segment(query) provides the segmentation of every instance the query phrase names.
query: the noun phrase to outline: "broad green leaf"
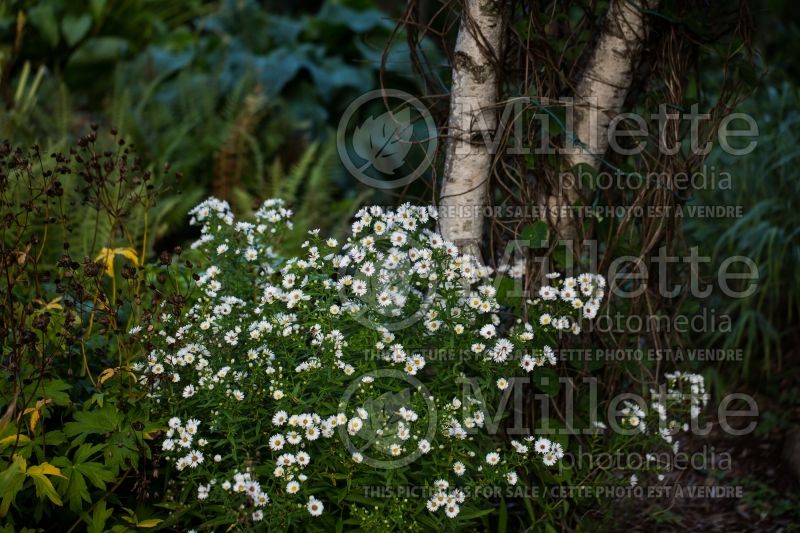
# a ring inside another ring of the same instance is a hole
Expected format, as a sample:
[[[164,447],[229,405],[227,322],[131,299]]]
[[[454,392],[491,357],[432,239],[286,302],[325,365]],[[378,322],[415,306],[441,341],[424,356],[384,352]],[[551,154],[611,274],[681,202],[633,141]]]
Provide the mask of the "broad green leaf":
[[[53,47],[57,46],[60,38],[57,18],[52,5],[46,3],[40,3],[29,10],[27,14],[32,26],[38,30],[49,44]]]
[[[128,51],[128,43],[124,38],[110,36],[92,37],[84,42],[75,52],[70,59],[70,62],[76,64],[86,64],[108,62],[120,59]]]
[[[34,397],[38,399],[49,400],[51,404],[59,406],[65,406],[70,405],[71,401],[69,395],[66,391],[70,390],[71,386],[62,380],[55,379],[44,381],[40,387],[37,381],[25,387],[25,391],[26,397]]]
[[[86,462],[74,466],[73,468],[87,478],[95,486],[100,489],[104,489],[106,483],[114,480],[114,475],[103,464],[96,462]]]
[[[51,476],[64,477],[60,470],[56,467],[48,463],[41,464],[28,468],[26,474],[33,480],[37,496],[41,498],[46,497],[54,504],[60,506],[64,504],[55,489],[51,481],[47,476]]]
[[[83,502],[90,503],[91,499],[86,481],[83,475],[72,466],[57,460],[66,458],[55,458],[54,462],[58,461],[57,464],[62,465],[62,472],[66,475],[67,479],[59,479],[56,484],[59,493],[63,494],[71,511],[79,513],[83,506]]]
[[[524,227],[520,233],[520,239],[527,241],[529,246],[532,248],[539,248],[546,247],[548,243],[549,231],[548,225],[543,221],[538,221]]]
[[[514,308],[522,305],[526,298],[522,281],[505,275],[499,275],[494,283],[497,290],[497,300],[502,305]]]
[[[107,482],[111,482],[114,478],[114,474],[101,463],[89,461],[91,457],[100,452],[105,447],[101,445],[95,445],[83,444],[76,450],[72,463],[65,457],[60,457],[53,460],[54,464],[60,466],[66,479],[60,480],[56,483],[60,493],[65,495],[71,510],[78,513],[82,507],[82,502],[92,502],[88,489],[86,478],[98,489],[104,490]]]
[[[75,439],[76,443],[83,443],[87,436],[94,434],[103,434],[112,432],[118,429],[123,416],[113,405],[108,405],[98,410],[76,412],[74,416],[75,421],[66,423],[64,429],[66,435]]]
[[[78,464],[83,463],[87,461],[94,455],[98,453],[103,449],[104,445],[95,445],[83,444],[75,452],[73,460],[74,464]]]
[[[87,531],[90,533],[102,533],[106,530],[105,526],[106,522],[113,512],[113,509],[106,509],[106,500],[101,500],[94,506],[94,510],[91,516],[86,513],[81,514],[81,518],[87,525]]]
[[[138,461],[139,457],[139,450],[134,436],[119,432],[114,434],[108,441],[108,445],[104,451],[104,460],[106,467],[109,467],[116,474],[120,469],[135,465]]]
[[[80,15],[75,15],[69,14],[64,17],[61,22],[61,27],[65,40],[69,46],[73,46],[83,39],[87,34],[91,27],[92,23],[92,17],[88,14],[84,13]]]
[[[25,471],[26,469],[26,461],[21,457],[17,456],[13,463],[6,468],[0,475],[0,497],[2,497],[0,504],[0,517],[5,516],[14,501],[17,494],[23,487],[26,477]]]

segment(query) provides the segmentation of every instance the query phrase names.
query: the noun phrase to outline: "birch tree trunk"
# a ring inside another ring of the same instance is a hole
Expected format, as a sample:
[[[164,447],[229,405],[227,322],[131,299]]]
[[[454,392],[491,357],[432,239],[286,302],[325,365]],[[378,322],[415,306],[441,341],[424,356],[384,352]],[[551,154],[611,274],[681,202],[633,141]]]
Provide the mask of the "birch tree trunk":
[[[577,250],[580,218],[569,210],[580,198],[580,183],[572,171],[577,164],[585,164],[596,170],[608,147],[608,134],[610,122],[621,110],[633,80],[634,73],[648,30],[645,10],[651,9],[657,5],[657,0],[612,0],[604,23],[604,27],[575,90],[573,108],[572,132],[577,139],[573,147],[564,150],[565,169],[560,176],[559,191],[546,199],[549,220],[553,224],[560,239],[573,241]]]
[[[498,97],[496,64],[499,58],[503,32],[502,0],[465,0],[462,18],[454,52],[447,149],[441,193],[439,227],[443,237],[455,243],[463,253],[469,253],[481,259],[480,246],[483,227],[483,211],[488,202],[488,185],[493,158],[484,139],[486,135],[494,134],[497,124],[495,107]]]

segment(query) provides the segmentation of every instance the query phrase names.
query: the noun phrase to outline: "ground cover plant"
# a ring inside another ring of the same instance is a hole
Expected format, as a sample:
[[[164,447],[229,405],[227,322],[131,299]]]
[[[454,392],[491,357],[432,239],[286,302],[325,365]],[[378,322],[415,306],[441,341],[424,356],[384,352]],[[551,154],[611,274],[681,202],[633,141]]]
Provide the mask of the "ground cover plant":
[[[393,211],[375,207],[360,210],[344,245],[311,230],[300,257],[282,257],[278,251],[281,233],[291,229],[291,211],[279,200],[267,200],[251,221],[237,221],[226,202],[211,198],[191,211],[192,222],[201,226],[201,237],[193,246],[206,258],[196,276],[197,297],[185,312],[167,305],[130,331],[148,347],[146,360],[134,367],[167,428],[158,440],[166,475],[180,481],[168,491],[176,512],[169,521],[206,527],[225,524],[283,529],[301,523],[325,529],[379,522],[383,527],[452,529],[469,524],[497,510],[485,496],[491,489],[530,485],[570,477],[556,468],[568,445],[567,436],[498,430],[505,413],[500,400],[510,394],[514,377],[527,379],[556,362],[555,341],[560,334],[580,334],[581,322],[595,318],[604,295],[605,279],[592,273],[563,279],[552,274],[536,300],[537,317],[534,324],[501,316],[491,271],[431,230],[436,209],[403,205]],[[657,441],[671,448],[672,433],[682,426],[666,416],[689,407],[697,417],[704,392],[701,377],[669,374],[670,395],[650,413]],[[623,427],[634,430],[625,447],[653,445],[643,408],[630,402],[621,410]],[[408,485],[418,488],[413,497],[401,498],[395,490]],[[364,494],[368,487],[387,489],[383,497]],[[524,499],[529,507],[543,505],[530,496]],[[635,477],[616,482],[635,483]]]

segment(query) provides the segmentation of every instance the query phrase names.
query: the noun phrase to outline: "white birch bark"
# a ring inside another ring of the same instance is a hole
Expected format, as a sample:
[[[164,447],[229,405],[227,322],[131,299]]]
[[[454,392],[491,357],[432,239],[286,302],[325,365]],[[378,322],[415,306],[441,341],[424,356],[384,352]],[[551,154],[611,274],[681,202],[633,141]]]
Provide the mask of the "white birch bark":
[[[500,56],[503,29],[501,6],[502,0],[465,0],[463,13],[454,53],[448,137],[443,181],[441,191],[439,228],[444,238],[454,242],[463,253],[470,253],[481,259],[480,248],[483,226],[483,211],[488,202],[488,185],[493,157],[484,139],[484,134],[493,135],[497,124],[495,105],[498,97],[498,86],[495,62]]]
[[[580,183],[570,170],[582,163],[597,170],[608,147],[608,134],[610,122],[621,110],[633,80],[634,71],[646,37],[648,28],[645,10],[654,8],[658,0],[612,0],[601,34],[576,88],[573,102],[572,131],[577,140],[571,148],[568,143],[564,153],[565,169],[560,175],[559,190],[556,194],[547,198],[548,217],[555,226],[560,239],[573,240],[578,237],[578,218],[568,211],[580,198]]]

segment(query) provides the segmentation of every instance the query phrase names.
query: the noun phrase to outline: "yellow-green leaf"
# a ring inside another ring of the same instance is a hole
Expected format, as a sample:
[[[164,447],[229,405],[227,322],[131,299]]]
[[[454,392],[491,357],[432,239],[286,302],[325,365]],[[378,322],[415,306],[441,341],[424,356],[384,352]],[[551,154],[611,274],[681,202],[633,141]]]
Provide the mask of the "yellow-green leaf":
[[[30,427],[32,433],[35,429],[41,417],[43,407],[52,402],[48,399],[40,399],[36,404],[36,406],[27,408],[23,413],[23,416],[31,413],[30,423]]]
[[[63,504],[50,479],[44,475],[40,474],[32,474],[29,469],[28,476],[33,480],[36,490],[37,496],[41,498],[45,496],[54,504],[60,506]]]
[[[16,442],[20,444],[26,443],[30,442],[30,438],[23,434],[17,435],[11,435],[0,440],[0,449],[1,449]]]
[[[26,477],[25,473],[26,467],[26,463],[25,459],[17,455],[13,463],[6,469],[0,473],[0,496],[3,500],[0,500],[0,517],[5,516],[13,503],[17,494],[23,487]]]
[[[64,477],[60,469],[55,466],[45,462],[28,468],[26,472],[27,476],[33,480],[37,496],[41,498],[46,496],[53,504],[60,506],[64,504],[55,489],[51,481],[47,476],[53,476]]]
[[[121,255],[137,265],[139,264],[139,260],[138,255],[134,249],[129,247],[121,248],[109,248],[103,247],[95,259],[97,261],[103,261],[105,268],[106,274],[113,278],[114,274],[114,260],[117,255]]]
[[[35,475],[55,476],[64,477],[59,468],[49,463],[45,462],[38,465],[33,466],[27,469],[27,473],[31,475],[37,474]]]

